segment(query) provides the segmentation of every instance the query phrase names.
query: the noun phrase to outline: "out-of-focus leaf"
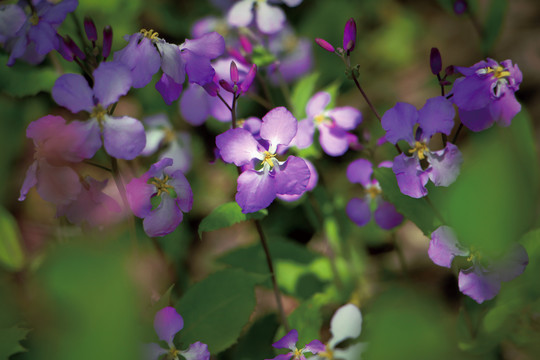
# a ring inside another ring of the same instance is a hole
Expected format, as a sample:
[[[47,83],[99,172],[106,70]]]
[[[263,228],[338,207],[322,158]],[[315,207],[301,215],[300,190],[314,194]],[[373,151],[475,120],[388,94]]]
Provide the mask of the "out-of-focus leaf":
[[[311,96],[315,93],[315,89],[316,83],[319,77],[319,73],[314,73],[304,77],[295,84],[292,90],[291,101],[292,107],[293,107],[292,111],[295,117],[300,120],[306,117],[305,108]]]
[[[192,286],[177,303],[175,307],[184,320],[184,327],[180,333],[180,341],[185,344],[189,344],[200,341],[208,345],[210,352],[214,354],[225,350],[237,341],[241,331],[247,322],[255,306],[255,299],[254,286],[268,277],[257,274],[251,274],[235,269],[228,269],[213,274]]]
[[[21,97],[35,95],[41,91],[50,92],[58,76],[54,69],[47,67],[37,67],[18,61],[11,67],[7,66],[8,55],[0,55],[0,77],[3,81],[0,81],[0,91],[16,97]]]
[[[481,46],[484,54],[489,54],[495,43],[501,31],[508,4],[508,0],[491,0],[488,7],[488,12],[484,27],[483,28],[483,34]]]
[[[0,263],[7,269],[15,271],[21,270],[24,265],[25,257],[21,245],[21,237],[17,223],[11,214],[1,206],[0,208]]]
[[[243,214],[239,205],[235,202],[230,202],[220,206],[212,211],[212,212],[202,220],[199,226],[199,236],[201,236],[203,232],[216,230],[228,227],[240,222],[253,219],[259,220],[265,217],[268,213],[266,209],[260,210],[253,213]]]
[[[230,359],[241,360],[264,359],[271,358],[275,355],[273,349],[271,346],[277,329],[279,325],[275,314],[269,314],[255,321],[251,326],[245,335],[240,338],[237,345],[231,351]]]
[[[320,336],[319,331],[323,324],[323,320],[321,312],[321,308],[324,304],[325,300],[320,294],[316,294],[315,296],[308,300],[301,303],[288,318],[288,321],[291,329],[297,329],[299,336],[297,346],[302,347],[309,342],[315,339],[320,340]],[[282,330],[275,335],[277,340],[286,333]]]
[[[262,46],[257,46],[253,48],[252,59],[253,63],[257,65],[257,67],[265,67],[271,64],[276,61],[276,57]]]
[[[383,196],[396,207],[396,210],[413,222],[428,236],[438,227],[443,223],[435,216],[433,208],[432,209],[426,200],[422,198],[418,199],[410,197],[401,193],[399,189],[395,175],[391,168],[376,168],[374,171],[375,176],[381,187],[383,192]]]
[[[173,283],[168,289],[152,307],[152,309],[154,313],[168,306],[170,306],[171,302],[171,294],[174,287]]]
[[[12,355],[21,352],[28,351],[20,345],[20,341],[25,339],[27,334],[30,330],[22,328],[18,326],[15,326],[10,328],[0,328],[0,360],[7,360]]]

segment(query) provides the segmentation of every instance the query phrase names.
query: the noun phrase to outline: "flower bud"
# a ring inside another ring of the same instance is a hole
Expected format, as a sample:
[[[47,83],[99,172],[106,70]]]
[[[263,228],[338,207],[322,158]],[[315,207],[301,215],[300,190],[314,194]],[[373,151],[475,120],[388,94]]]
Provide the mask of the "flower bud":
[[[244,93],[248,91],[256,75],[257,69],[257,65],[253,64],[243,81],[240,85],[240,89],[242,93]]]
[[[94,44],[97,39],[97,32],[96,27],[92,19],[87,16],[84,19],[84,28],[88,39]]]
[[[438,49],[439,48],[433,48],[431,49],[430,58],[430,63],[431,71],[434,75],[438,75],[442,69],[442,61],[440,53]]]
[[[335,52],[335,48],[329,43],[325,40],[320,38],[316,38],[315,41],[317,44],[325,50],[331,52]]]
[[[236,63],[233,61],[231,61],[230,68],[230,75],[231,81],[235,84],[239,81],[239,77],[238,70]]]
[[[347,22],[345,26],[343,40],[343,47],[345,51],[349,52],[353,51],[355,47],[356,37],[356,24],[353,18],[350,18]]]
[[[239,38],[240,43],[243,49],[247,54],[251,54],[253,50],[252,44],[251,43],[247,37],[243,35],[240,35]]]
[[[112,45],[113,33],[111,26],[110,27],[109,25],[104,28],[103,33],[103,39],[102,54],[104,59],[106,59],[110,54],[111,49]]]
[[[223,79],[222,78],[219,82],[220,86],[226,91],[232,93],[234,93],[235,92],[233,88],[228,82]]]
[[[211,82],[204,85],[203,86],[204,89],[208,94],[209,95],[213,97],[216,97],[219,92],[219,88],[217,84],[215,82]]]
[[[76,58],[77,57],[82,60],[85,60],[86,57],[84,53],[77,45],[68,35],[65,40],[64,38],[64,43],[73,54]]]
[[[466,0],[456,0],[453,5],[453,9],[455,14],[460,15],[464,13],[468,10],[468,4]]]

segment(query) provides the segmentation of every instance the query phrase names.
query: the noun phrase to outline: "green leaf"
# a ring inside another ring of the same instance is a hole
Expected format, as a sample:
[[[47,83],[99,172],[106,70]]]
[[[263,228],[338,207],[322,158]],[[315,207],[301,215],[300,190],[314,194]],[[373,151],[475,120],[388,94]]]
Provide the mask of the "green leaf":
[[[317,294],[310,299],[300,304],[288,318],[288,320],[290,327],[297,330],[299,334],[299,338],[297,343],[298,347],[302,347],[309,342],[315,339],[321,340],[319,332],[323,324],[323,320],[321,312],[321,308],[324,304],[324,298],[321,294]],[[285,335],[283,329],[275,335],[277,339]]]
[[[2,207],[0,207],[0,263],[9,270],[18,271],[22,269],[25,261],[24,254],[21,247],[21,237],[18,226],[13,216]]]
[[[276,61],[276,57],[270,52],[262,46],[257,46],[253,48],[252,59],[253,63],[257,65],[257,67],[265,67],[275,62]]]
[[[319,77],[319,73],[314,73],[304,77],[294,85],[293,90],[292,88],[291,103],[293,108],[292,111],[294,115],[297,119],[303,119],[306,115],[305,108],[311,96],[315,93],[315,89],[316,83]]]
[[[34,66],[18,61],[11,67],[7,66],[8,55],[0,55],[0,77],[2,80],[0,83],[0,91],[16,97],[30,96],[35,95],[41,91],[50,92],[58,76],[54,69],[47,67],[40,67]]]
[[[8,360],[9,357],[14,354],[27,351],[25,348],[20,345],[20,341],[25,339],[27,334],[30,330],[22,328],[18,326],[14,326],[10,328],[0,328],[0,360]]]
[[[268,277],[255,274],[250,274],[240,270],[227,269],[213,274],[192,286],[178,302],[175,307],[184,320],[184,327],[180,334],[180,341],[184,344],[189,344],[199,341],[207,344],[211,353],[216,354],[226,349],[236,342],[244,326],[248,322],[256,303],[255,299],[254,286]]]
[[[231,355],[225,358],[239,360],[266,359],[274,357],[274,350],[271,346],[277,329],[279,325],[276,314],[269,314],[257,320],[251,326],[245,335],[240,338],[238,342],[238,345],[231,349]]]
[[[220,206],[212,211],[212,212],[201,221],[198,231],[200,237],[204,231],[205,232],[212,231],[228,227],[241,222],[252,219],[259,220],[263,218],[267,215],[268,211],[265,209],[252,213],[244,214],[239,206],[236,202],[230,202]]]
[[[170,305],[171,303],[171,294],[174,287],[173,283],[168,289],[152,307],[152,309],[153,313],[154,313]]]
[[[488,12],[485,24],[483,28],[483,34],[481,46],[484,54],[488,54],[493,47],[501,31],[508,4],[508,0],[492,0],[487,8],[488,8]]]
[[[397,182],[396,177],[391,168],[376,168],[374,171],[375,176],[379,183],[383,192],[383,196],[397,208],[395,209],[417,225],[425,234],[429,236],[433,230],[442,225],[441,221],[435,216],[433,210],[426,200],[422,198],[416,199],[403,194],[400,192]]]

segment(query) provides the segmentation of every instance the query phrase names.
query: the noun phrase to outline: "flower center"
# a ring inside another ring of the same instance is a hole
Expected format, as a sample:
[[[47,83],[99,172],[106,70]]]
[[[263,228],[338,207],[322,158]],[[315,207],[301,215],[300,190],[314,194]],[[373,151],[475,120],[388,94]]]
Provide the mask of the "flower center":
[[[37,13],[33,12],[29,19],[30,23],[34,26],[38,24],[39,22],[39,17]]]
[[[366,188],[367,195],[368,194],[372,200],[383,192],[381,190],[379,187],[380,186],[373,185]]]
[[[416,152],[419,160],[423,160],[425,157],[425,153],[429,151],[429,147],[428,149],[426,142],[422,142],[416,141],[414,147],[415,148],[409,149],[409,153],[414,154]]]
[[[264,154],[264,159],[262,160],[261,165],[264,166],[265,164],[265,163],[269,165],[271,169],[272,167],[273,169],[274,164],[272,159],[276,157],[276,154],[273,154],[267,151],[264,151],[263,156]]]
[[[467,260],[469,262],[478,262],[480,261],[482,257],[478,250],[473,246],[472,247],[471,245],[469,257],[468,255]]]
[[[499,65],[494,69],[490,67],[487,67],[486,70],[486,74],[493,74],[494,77],[498,79],[508,77],[511,75],[509,71],[505,70],[502,66]]]
[[[314,117],[314,121],[316,125],[319,125],[325,121],[326,117],[324,114],[319,114]]]
[[[164,130],[164,142],[166,143],[170,143],[176,140],[176,135],[174,131],[172,129],[168,128]]]
[[[168,195],[172,196],[170,191],[174,190],[173,189],[173,186],[166,183],[169,179],[169,175],[164,175],[166,176],[162,179],[161,179],[154,177],[149,180],[148,183],[155,186],[157,190],[157,192],[156,196],[159,197],[162,193],[166,192]]]
[[[293,359],[300,359],[303,353],[302,350],[300,350],[296,348],[295,347],[294,353],[293,351],[294,357]]]
[[[168,354],[170,359],[176,359],[180,358],[178,356],[180,352],[180,351],[173,347],[170,349]]]
[[[107,111],[99,104],[96,106],[95,106],[90,114],[90,118],[96,118],[101,128],[104,118],[107,113]]]
[[[329,346],[327,346],[325,351],[318,353],[317,355],[321,357],[326,358],[330,360],[333,360],[334,358],[333,352],[332,350],[327,347]]]
[[[160,33],[156,32],[152,29],[148,30],[144,29],[141,29],[140,32],[145,37],[151,40],[155,40],[158,38],[159,34]]]

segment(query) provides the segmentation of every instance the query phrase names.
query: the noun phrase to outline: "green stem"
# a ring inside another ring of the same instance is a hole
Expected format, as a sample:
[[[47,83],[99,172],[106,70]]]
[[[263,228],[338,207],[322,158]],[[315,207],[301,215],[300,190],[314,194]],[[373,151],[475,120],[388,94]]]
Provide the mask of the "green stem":
[[[459,134],[463,127],[463,123],[460,123],[460,124],[452,140],[452,143],[455,144],[456,144],[457,139]]]

